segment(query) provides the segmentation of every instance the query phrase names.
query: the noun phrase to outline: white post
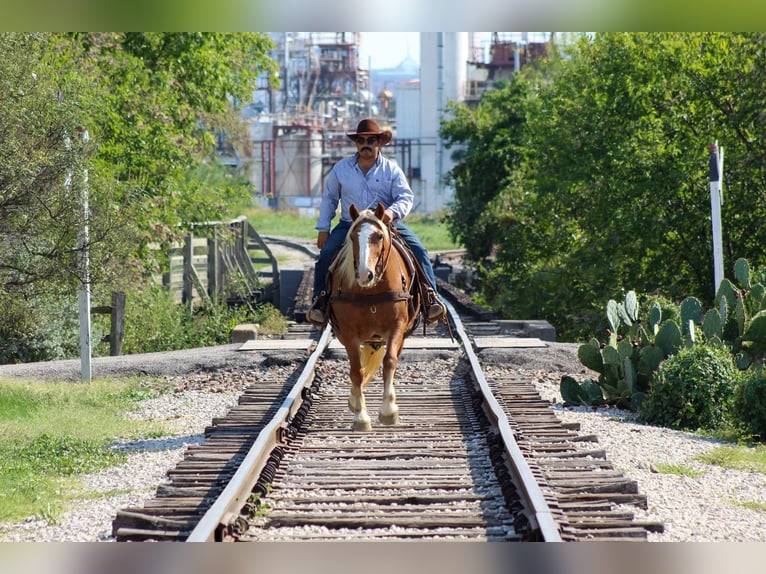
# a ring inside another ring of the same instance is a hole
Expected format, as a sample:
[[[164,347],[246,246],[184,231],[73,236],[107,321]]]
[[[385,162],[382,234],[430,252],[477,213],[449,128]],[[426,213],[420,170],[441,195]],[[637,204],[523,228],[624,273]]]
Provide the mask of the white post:
[[[714,295],[718,292],[719,287],[724,276],[723,267],[722,240],[721,209],[721,205],[723,201],[722,187],[723,173],[723,148],[719,150],[717,141],[710,145],[709,163],[711,212],[712,216],[712,233],[714,268]]]
[[[81,371],[81,381],[91,381],[91,321],[90,312],[91,308],[90,293],[89,258],[89,203],[88,180],[88,172],[86,168],[83,172],[82,192],[83,225],[78,242],[78,250],[80,258],[81,284],[78,297],[79,301],[80,336]],[[89,132],[79,127],[78,130],[82,136],[82,140],[86,145],[89,140]]]

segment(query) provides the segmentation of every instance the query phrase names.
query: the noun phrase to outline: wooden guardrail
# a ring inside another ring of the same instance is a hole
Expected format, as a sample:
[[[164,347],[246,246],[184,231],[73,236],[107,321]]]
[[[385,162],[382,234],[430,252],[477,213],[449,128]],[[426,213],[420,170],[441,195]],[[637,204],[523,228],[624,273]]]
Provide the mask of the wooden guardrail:
[[[169,260],[168,268],[162,275],[162,283],[175,293],[178,300],[191,308],[195,299],[201,300],[204,305],[223,296],[231,303],[267,301],[279,306],[279,274],[278,263],[268,246],[245,217],[241,217],[228,222],[207,222],[193,224],[192,230],[181,243],[172,245],[168,254]]]

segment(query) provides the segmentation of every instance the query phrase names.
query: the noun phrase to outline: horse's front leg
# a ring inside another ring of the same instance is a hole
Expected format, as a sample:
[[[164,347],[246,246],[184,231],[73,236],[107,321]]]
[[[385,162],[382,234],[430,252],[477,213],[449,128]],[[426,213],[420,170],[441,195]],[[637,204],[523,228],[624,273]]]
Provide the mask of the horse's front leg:
[[[350,409],[354,414],[352,429],[356,431],[367,431],[371,430],[371,420],[367,412],[362,383],[363,383],[363,371],[361,363],[360,352],[358,347],[354,348],[347,349],[350,366],[351,389],[348,401],[348,405]]]
[[[383,361],[383,381],[384,385],[383,392],[383,399],[380,407],[378,419],[382,424],[391,425],[398,423],[399,414],[399,408],[396,402],[396,394],[394,386],[394,379],[398,364],[398,360],[399,350],[393,349],[390,344]]]

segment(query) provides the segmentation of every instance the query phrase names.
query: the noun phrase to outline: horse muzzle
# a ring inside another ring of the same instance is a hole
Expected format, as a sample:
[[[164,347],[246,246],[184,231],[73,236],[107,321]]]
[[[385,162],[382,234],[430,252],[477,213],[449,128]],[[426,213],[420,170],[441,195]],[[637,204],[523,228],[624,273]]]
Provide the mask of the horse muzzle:
[[[373,271],[366,268],[355,268],[355,277],[358,284],[363,287],[373,284],[375,279],[375,275]]]

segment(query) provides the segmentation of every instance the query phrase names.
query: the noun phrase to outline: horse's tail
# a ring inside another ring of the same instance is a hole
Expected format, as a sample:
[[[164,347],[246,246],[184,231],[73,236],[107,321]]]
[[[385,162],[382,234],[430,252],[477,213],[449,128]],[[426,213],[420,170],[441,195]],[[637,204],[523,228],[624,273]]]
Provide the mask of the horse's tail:
[[[385,345],[364,343],[361,348],[361,365],[363,372],[362,388],[364,388],[370,380],[374,377],[381,365],[386,351]]]

